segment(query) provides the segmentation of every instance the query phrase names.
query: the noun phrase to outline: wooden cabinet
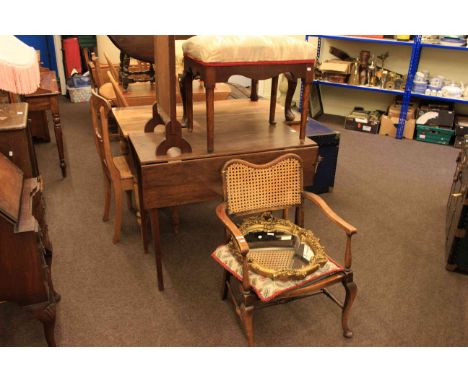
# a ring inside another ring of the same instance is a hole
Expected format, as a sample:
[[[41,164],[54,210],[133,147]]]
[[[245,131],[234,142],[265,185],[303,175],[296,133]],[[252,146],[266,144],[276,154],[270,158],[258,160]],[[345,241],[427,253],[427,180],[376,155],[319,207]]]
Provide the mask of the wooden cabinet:
[[[25,178],[22,171],[4,156],[0,153],[0,219],[0,301],[7,301],[16,303],[28,310],[43,324],[46,340],[49,346],[55,346],[54,330],[56,310],[55,305],[61,297],[54,290],[51,277],[52,248],[45,219],[45,206],[42,194],[43,190],[41,177]]]
[[[17,166],[20,168],[26,178],[37,177],[39,173],[36,156],[32,140],[30,129],[28,125],[28,103],[13,103],[1,105],[0,116],[0,152],[8,158]]]

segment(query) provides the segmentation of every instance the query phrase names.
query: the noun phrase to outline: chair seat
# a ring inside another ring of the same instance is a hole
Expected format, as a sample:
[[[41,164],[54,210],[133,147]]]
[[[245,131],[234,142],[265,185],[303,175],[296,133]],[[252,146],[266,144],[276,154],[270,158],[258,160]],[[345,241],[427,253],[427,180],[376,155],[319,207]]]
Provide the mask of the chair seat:
[[[316,53],[310,44],[303,40],[296,37],[286,36],[206,36],[196,36],[186,40],[182,46],[184,54],[192,59],[203,63],[218,64],[222,66],[230,64],[263,64],[286,63],[314,62]]]
[[[133,177],[132,173],[131,172],[126,159],[125,156],[115,156],[114,158],[113,156],[114,163],[120,174],[121,178],[121,179],[125,180],[126,179],[132,179]]]
[[[112,101],[116,99],[116,95],[112,85],[110,82],[107,82],[99,88],[99,95],[100,95],[104,98]]]
[[[312,283],[317,282],[329,276],[343,271],[345,269],[336,263],[332,258],[328,257],[327,263],[316,271],[303,279],[299,280],[290,280],[284,281],[268,278],[249,270],[249,279],[253,290],[262,301],[267,302],[284,293]],[[212,254],[212,258],[216,261],[241,282],[243,276],[242,263],[238,256],[234,254],[231,244],[219,246]]]

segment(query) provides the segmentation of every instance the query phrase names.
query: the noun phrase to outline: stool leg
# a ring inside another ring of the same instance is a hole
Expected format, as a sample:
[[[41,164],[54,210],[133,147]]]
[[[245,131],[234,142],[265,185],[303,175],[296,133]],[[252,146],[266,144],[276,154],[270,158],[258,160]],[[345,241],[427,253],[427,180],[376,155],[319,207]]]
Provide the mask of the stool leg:
[[[214,151],[214,92],[215,84],[207,84],[205,81],[206,102],[206,106],[207,128],[207,151],[210,153]]]
[[[301,114],[300,129],[300,141],[303,142],[305,141],[305,133],[308,115],[309,109],[310,86],[310,81],[303,81],[304,85],[303,87],[302,108]]]
[[[269,123],[271,124],[275,124],[275,119],[276,101],[277,97],[278,81],[278,76],[276,76],[272,78],[271,96],[270,103],[270,112]]]
[[[293,78],[291,74],[290,73],[286,73],[285,75],[288,81],[288,87],[285,102],[285,119],[289,122],[294,121],[295,117],[295,116],[291,109],[291,105],[292,101],[297,85],[297,79]]]
[[[250,97],[251,101],[258,101],[258,80],[251,79],[251,93]]]
[[[189,131],[193,131],[193,88],[192,90],[193,82],[193,77],[191,73],[185,72],[183,76],[184,87],[185,97],[187,123],[186,125]]]

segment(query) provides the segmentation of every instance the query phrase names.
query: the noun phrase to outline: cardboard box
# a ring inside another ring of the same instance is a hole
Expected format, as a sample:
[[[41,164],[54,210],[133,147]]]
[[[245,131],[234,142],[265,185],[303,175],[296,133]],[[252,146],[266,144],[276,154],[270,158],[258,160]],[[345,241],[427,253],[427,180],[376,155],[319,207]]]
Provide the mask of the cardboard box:
[[[389,106],[388,112],[388,116],[390,117],[399,119],[401,110],[401,105],[395,104],[393,104]],[[415,106],[410,105],[408,109],[408,110],[406,118],[407,120],[416,118],[415,117],[415,113],[416,109]]]
[[[383,115],[381,119],[379,135],[387,135],[391,137],[396,137],[397,128],[399,120],[399,118],[392,117],[386,116],[388,115]],[[407,139],[413,139],[416,123],[414,118],[406,121],[403,136]]]
[[[351,70],[351,62],[347,61],[337,60],[327,60],[320,65],[319,69],[323,72],[330,72],[344,74],[350,74]]]

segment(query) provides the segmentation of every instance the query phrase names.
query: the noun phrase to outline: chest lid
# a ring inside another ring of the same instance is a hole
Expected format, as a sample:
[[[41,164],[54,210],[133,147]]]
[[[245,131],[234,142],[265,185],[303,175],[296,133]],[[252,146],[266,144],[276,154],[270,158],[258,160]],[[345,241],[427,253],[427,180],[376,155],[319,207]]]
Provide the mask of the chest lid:
[[[22,171],[2,154],[0,152],[0,216],[4,217],[13,223],[17,223],[19,219],[23,181],[24,176]]]

